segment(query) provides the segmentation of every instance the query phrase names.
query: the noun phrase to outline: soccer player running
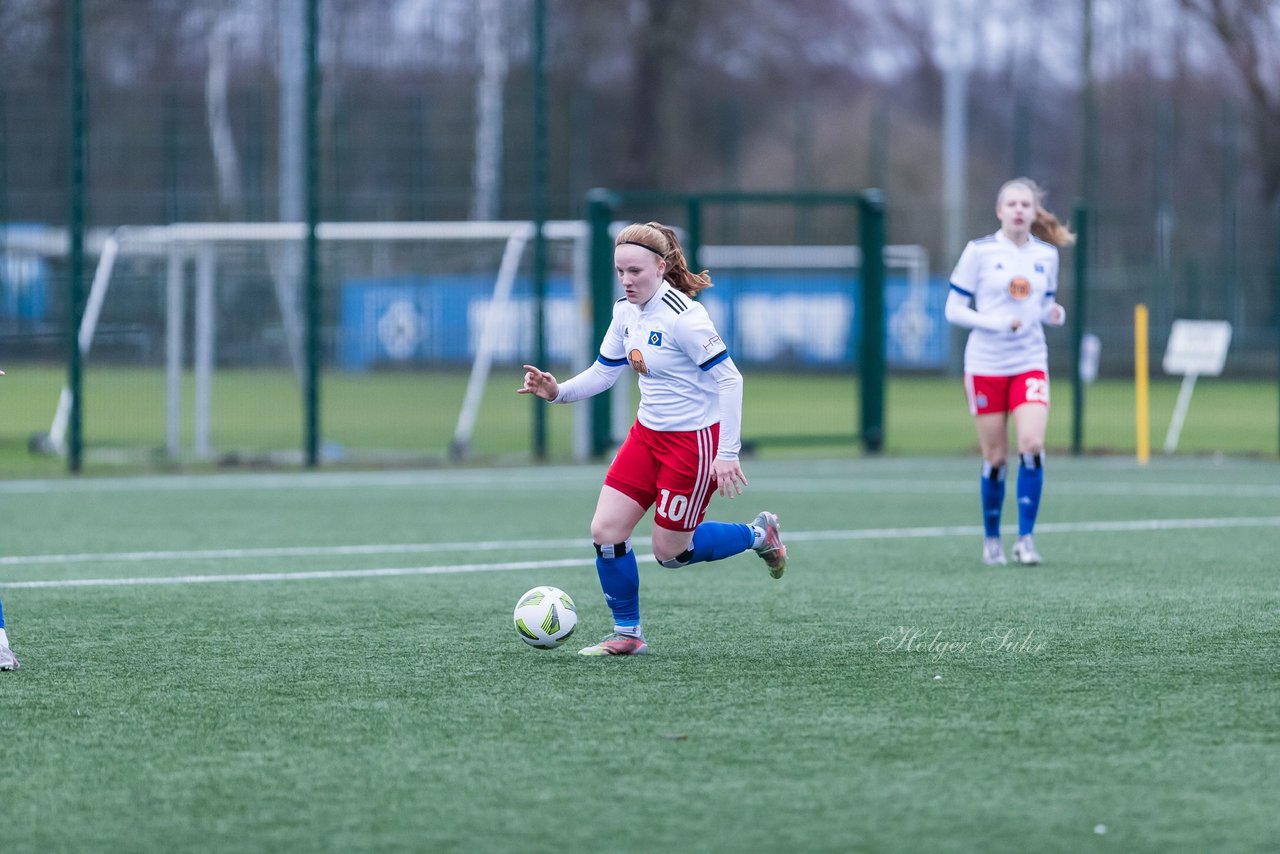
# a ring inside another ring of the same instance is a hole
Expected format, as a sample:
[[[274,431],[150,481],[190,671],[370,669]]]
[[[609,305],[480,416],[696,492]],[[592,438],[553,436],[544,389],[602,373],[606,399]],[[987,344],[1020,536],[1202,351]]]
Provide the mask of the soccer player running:
[[[611,388],[628,365],[637,373],[641,395],[637,419],[607,471],[591,524],[599,580],[615,621],[614,630],[599,643],[579,651],[588,656],[635,655],[648,653],[640,621],[638,566],[630,540],[635,527],[656,502],[651,548],[660,564],[671,569],[721,559],[754,549],[775,579],[784,573],[787,553],[775,514],[762,510],[750,524],[703,521],[713,490],[732,499],[748,484],[739,462],[743,379],[696,294],[712,285],[709,274],[691,272],[673,229],[655,222],[625,227],[615,239],[614,265],[626,295],[614,304],[612,320],[593,365],[564,383],[534,365],[525,365],[524,386],[517,390],[558,404],[582,400]]]
[[[982,459],[981,493],[984,527],[983,561],[990,566],[1007,564],[999,535],[1009,446],[1008,421],[1012,413],[1020,464],[1017,485],[1019,535],[1012,552],[1015,562],[1034,566],[1042,561],[1032,538],[1044,479],[1044,443],[1050,398],[1044,325],[1064,325],[1066,310],[1055,301],[1059,263],[1058,247],[1072,244],[1076,237],[1042,205],[1043,191],[1029,178],[1018,178],[1004,183],[998,194],[995,213],[1002,226],[996,233],[968,242],[952,274],[945,315],[950,323],[970,329],[964,355],[965,385],[970,411],[974,416]]]

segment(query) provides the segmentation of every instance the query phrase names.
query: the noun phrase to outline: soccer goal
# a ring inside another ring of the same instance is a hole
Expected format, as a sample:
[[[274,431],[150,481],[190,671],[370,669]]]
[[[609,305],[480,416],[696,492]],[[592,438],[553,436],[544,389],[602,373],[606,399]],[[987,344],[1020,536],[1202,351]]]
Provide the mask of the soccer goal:
[[[305,360],[302,267],[305,226],[299,223],[230,223],[124,227],[91,233],[86,247],[98,259],[77,339],[85,363],[85,395],[92,403],[85,440],[88,453],[159,453],[170,461],[290,462],[301,459],[302,381]],[[529,248],[536,232],[530,222],[321,223],[317,228],[322,282],[322,457],[360,462],[409,458],[465,458],[475,452],[477,431],[488,431],[484,454],[527,454],[530,438],[517,422],[528,415],[526,401],[496,408],[493,419],[481,419],[494,366],[515,367],[532,356],[535,309]],[[572,220],[544,223],[547,265],[544,313],[548,357],[554,365],[577,363],[590,356],[590,327],[582,309],[589,297],[586,224]],[[63,454],[72,396],[65,388],[53,409],[49,432],[32,445]],[[573,420],[572,452],[580,457],[589,453],[586,412]],[[501,388],[519,385],[514,369]]]

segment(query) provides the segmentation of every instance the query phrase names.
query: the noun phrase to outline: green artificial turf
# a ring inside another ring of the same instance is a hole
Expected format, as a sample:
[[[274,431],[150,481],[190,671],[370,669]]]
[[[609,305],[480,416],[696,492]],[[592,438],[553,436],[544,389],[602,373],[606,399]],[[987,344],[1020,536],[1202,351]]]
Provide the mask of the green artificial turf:
[[[0,592],[20,672],[0,674],[0,717],[5,724],[0,851],[1065,851],[1272,851],[1280,832],[1272,791],[1280,773],[1276,557],[1280,534],[1280,468],[1273,462],[1051,459],[1037,540],[1047,562],[1036,568],[982,566],[974,459],[747,461],[748,496],[713,501],[710,518],[745,521],[764,505],[780,513],[792,560],[779,582],[750,554],[670,572],[647,558],[647,526],[637,533],[648,658],[588,660],[573,653],[609,630],[587,533],[601,466],[0,482],[7,520]],[[543,653],[521,644],[510,621],[516,598],[535,584],[558,585],[577,599],[581,624],[569,647]],[[1011,476],[1005,531],[1015,514]]]

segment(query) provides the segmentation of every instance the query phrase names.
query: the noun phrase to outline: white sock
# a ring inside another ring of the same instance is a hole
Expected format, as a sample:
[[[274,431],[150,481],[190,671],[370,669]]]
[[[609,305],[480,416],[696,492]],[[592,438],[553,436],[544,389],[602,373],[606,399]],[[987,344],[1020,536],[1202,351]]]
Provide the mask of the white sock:
[[[614,629],[615,633],[639,638],[643,638],[642,630],[639,625],[633,626],[619,626],[615,625]]]
[[[0,628],[0,646],[8,646],[8,641],[7,634],[4,628]]]
[[[764,530],[760,527],[753,524],[749,526],[752,528],[754,537],[752,547],[754,550],[758,550],[765,545],[765,541],[766,535]]]

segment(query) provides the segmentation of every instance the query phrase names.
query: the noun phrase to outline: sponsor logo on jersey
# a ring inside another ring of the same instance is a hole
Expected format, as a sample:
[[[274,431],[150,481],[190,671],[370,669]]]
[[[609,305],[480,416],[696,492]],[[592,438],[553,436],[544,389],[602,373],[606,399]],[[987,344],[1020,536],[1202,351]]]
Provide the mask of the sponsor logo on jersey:
[[[628,359],[631,366],[635,372],[641,375],[648,376],[649,371],[643,357],[643,355],[639,349],[632,349],[628,355]]]
[[[1009,283],[1008,287],[1010,296],[1016,300],[1023,300],[1029,297],[1031,292],[1031,285],[1028,279],[1022,276],[1015,276]]]
[[[1045,273],[1045,268],[1043,264],[1038,262],[1034,264],[1034,268],[1035,272],[1040,273]]]
[[[702,346],[703,352],[711,353],[723,347],[722,340],[719,335],[714,335],[705,342]]]
[[[654,331],[650,331],[648,335],[648,342],[649,346],[662,347],[662,332]]]

